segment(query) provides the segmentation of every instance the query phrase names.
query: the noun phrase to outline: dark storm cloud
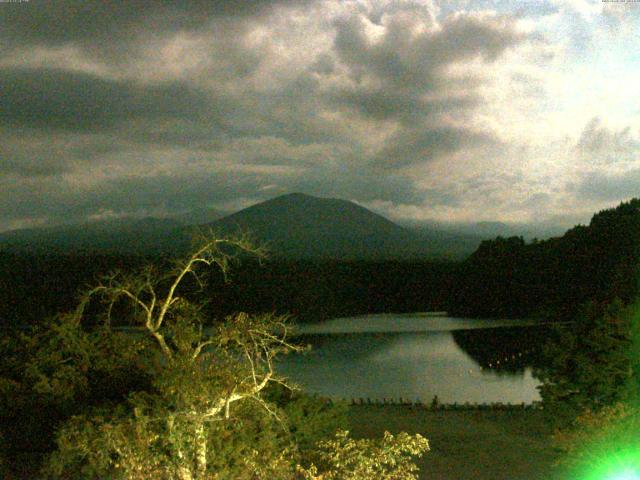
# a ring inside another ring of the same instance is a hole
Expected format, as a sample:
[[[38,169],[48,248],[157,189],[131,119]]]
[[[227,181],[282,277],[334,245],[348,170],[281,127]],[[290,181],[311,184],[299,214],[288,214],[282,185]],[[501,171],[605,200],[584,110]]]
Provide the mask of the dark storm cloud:
[[[338,140],[348,141],[352,134],[343,124],[338,126],[320,118],[318,114],[323,107],[319,83],[303,74],[288,82],[275,91],[267,92],[249,92],[241,98],[236,98],[235,103],[236,108],[232,115],[235,135],[241,137],[276,136],[296,145],[331,142]]]
[[[523,41],[511,18],[490,15],[452,14],[437,21],[433,10],[417,3],[397,2],[372,8],[333,5],[339,19],[314,19],[281,11],[269,18],[278,6],[299,10],[301,1],[213,1],[173,2],[138,0],[125,2],[35,1],[3,5],[0,9],[0,53],[14,49],[4,65],[23,65],[35,65],[39,68],[1,67],[0,76],[0,225],[27,218],[79,219],[98,212],[183,211],[198,206],[268,198],[291,190],[368,202],[378,201],[407,205],[456,205],[457,197],[450,192],[420,189],[404,169],[464,149],[500,145],[490,130],[480,130],[469,121],[482,102],[483,66],[490,67],[505,51]],[[309,45],[299,46],[309,56],[301,55],[292,39],[308,37],[294,31],[298,24],[309,25]],[[451,77],[449,66],[477,59],[471,72]],[[365,21],[377,22],[380,35],[374,41]],[[55,66],[52,59],[68,53],[71,57]],[[96,183],[89,180],[92,175],[110,176]],[[298,11],[317,14],[323,7]],[[183,31],[194,32],[194,36],[174,36]],[[3,174],[16,179],[14,183],[1,179]]]
[[[358,89],[343,89],[332,94],[329,99],[336,108],[348,108],[353,109],[362,115],[377,120],[386,120],[400,117],[405,118],[422,114],[420,102],[416,102],[415,99],[399,92],[390,91],[385,89],[376,90]]]
[[[504,18],[496,17],[483,18],[470,15],[451,15],[444,20],[440,28],[419,33],[413,33],[413,18],[402,17],[389,22],[382,40],[373,43],[369,41],[363,19],[359,16],[353,16],[336,22],[336,30],[335,49],[341,61],[350,68],[352,76],[355,80],[361,80],[365,76],[370,76],[382,82],[387,86],[402,90],[423,90],[441,86],[444,79],[441,67],[478,56],[489,62],[495,61],[500,54],[523,39],[522,35],[517,33],[512,22]]]
[[[70,162],[65,157],[63,152],[57,151],[49,146],[45,146],[37,144],[20,145],[12,144],[5,141],[0,144],[0,175],[16,175],[20,177],[31,177],[48,176],[67,172],[71,170]]]
[[[0,221],[18,219],[24,217],[45,217],[53,223],[64,221],[79,220],[97,212],[108,210],[128,214],[147,211],[165,211],[169,213],[187,210],[199,206],[244,196],[253,196],[256,187],[265,181],[258,175],[228,175],[222,176],[216,173],[202,174],[192,176],[182,175],[130,176],[105,180],[95,187],[87,188],[80,188],[57,178],[48,178],[38,182],[28,181],[6,186],[0,194]],[[38,189],[37,196],[32,189],[36,184]]]
[[[228,141],[229,135],[234,131],[232,126],[228,123],[228,119],[216,116],[216,113],[212,113],[210,122],[179,118],[173,118],[160,122],[156,122],[151,118],[147,118],[112,132],[112,135],[116,135],[124,140],[146,146],[189,148],[196,150],[207,150],[213,153],[221,149]],[[91,155],[92,146],[87,146],[87,155]],[[223,109],[215,107],[212,112],[218,112]]]
[[[7,174],[11,174],[26,177],[48,176],[69,171],[71,166],[63,159],[49,151],[32,148],[17,148],[2,144],[0,147],[0,175]]]
[[[426,99],[421,97],[420,92],[410,93],[398,91],[382,87],[376,89],[358,88],[347,88],[333,92],[327,99],[338,109],[349,108],[355,110],[361,115],[377,120],[385,120],[396,119],[409,124],[413,121],[422,120],[428,115],[436,115],[448,112],[469,110],[480,103],[480,97],[474,94],[466,93],[449,98],[433,99]]]
[[[354,162],[353,164],[346,163],[337,167],[325,167],[319,166],[309,169],[300,176],[283,180],[280,184],[288,191],[301,191],[320,196],[328,196],[348,198],[364,202],[370,202],[376,200],[396,202],[411,205],[421,205],[425,198],[424,194],[416,188],[412,181],[401,175],[392,173],[382,175],[366,166]]]
[[[162,32],[197,29],[208,24],[213,19],[223,17],[242,17],[262,14],[277,4],[292,3],[274,0],[200,0],[178,1],[152,0],[104,1],[70,0],[32,0],[24,3],[4,5],[0,12],[0,37],[7,43],[18,45],[30,44],[39,45],[61,45],[73,43],[98,47],[109,47],[105,42],[122,46],[143,33],[151,33],[161,36]],[[128,52],[121,52],[124,56]]]
[[[524,36],[516,31],[513,19],[508,17],[494,17],[484,18],[471,15],[454,15],[449,17],[443,22],[441,31],[434,36],[431,46],[431,51],[435,57],[435,52],[445,55],[445,59],[440,59],[441,62],[450,62],[465,59],[479,55],[487,61],[493,62],[508,48],[523,40]]]
[[[403,130],[392,138],[378,155],[375,162],[379,165],[388,168],[403,166],[430,161],[444,154],[470,147],[479,147],[483,145],[498,144],[497,138],[492,135],[482,132],[476,132],[471,129],[445,126],[436,127],[412,130],[408,129]]]
[[[4,175],[11,175],[26,178],[48,176],[74,172],[75,168],[86,167],[93,162],[99,162],[101,157],[125,152],[128,148],[126,144],[119,142],[109,135],[101,134],[83,134],[52,132],[37,130],[22,130],[23,135],[28,134],[28,141],[17,132],[12,132],[7,129],[0,129],[0,178]]]
[[[465,115],[481,103],[482,98],[475,90],[480,80],[469,75],[461,79],[452,79],[445,68],[455,63],[479,57],[486,63],[494,62],[507,49],[525,39],[516,31],[512,20],[500,17],[482,17],[471,15],[451,15],[444,19],[440,28],[423,30],[415,34],[416,16],[401,16],[389,20],[383,35],[374,42],[367,35],[365,22],[361,16],[354,15],[336,22],[335,52],[342,65],[347,66],[353,85],[332,91],[330,101],[341,108],[351,108],[362,116],[376,120],[399,120],[404,128],[390,138],[374,160],[381,166],[394,167],[429,161],[443,154],[453,152],[471,145],[480,145],[500,142],[492,134],[465,127],[448,125],[442,121],[442,115]],[[432,22],[428,16],[424,22]]]
[[[152,118],[157,121],[167,118],[204,118],[221,109],[209,96],[184,83],[175,82],[168,84],[147,86],[125,81],[106,80],[89,74],[52,69],[2,68],[0,72],[0,122],[5,125],[28,127],[82,131],[110,128],[123,121],[139,118]]]

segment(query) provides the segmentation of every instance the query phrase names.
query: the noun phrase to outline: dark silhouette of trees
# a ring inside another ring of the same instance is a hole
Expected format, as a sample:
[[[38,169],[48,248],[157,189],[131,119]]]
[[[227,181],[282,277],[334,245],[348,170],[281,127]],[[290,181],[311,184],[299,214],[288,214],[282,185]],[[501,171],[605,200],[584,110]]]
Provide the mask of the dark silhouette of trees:
[[[459,266],[447,308],[450,312],[463,315],[487,317],[539,317],[551,320],[574,320],[586,302],[609,303],[617,298],[627,305],[637,295],[640,263],[640,199],[635,199],[595,214],[588,226],[577,226],[569,230],[561,237],[526,244],[521,237],[501,238],[483,242],[479,248]]]

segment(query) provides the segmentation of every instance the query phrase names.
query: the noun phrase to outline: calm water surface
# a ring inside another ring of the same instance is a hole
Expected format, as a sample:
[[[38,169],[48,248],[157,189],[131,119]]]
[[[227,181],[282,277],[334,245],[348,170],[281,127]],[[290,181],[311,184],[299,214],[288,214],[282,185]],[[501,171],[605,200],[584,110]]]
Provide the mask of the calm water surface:
[[[469,319],[416,314],[412,315],[376,315],[331,320],[320,324],[300,326],[299,332],[303,341],[311,345],[311,351],[284,357],[278,366],[280,372],[307,391],[334,398],[356,399],[363,398],[380,399],[387,398],[429,401],[436,395],[443,402],[478,402],[529,403],[540,399],[537,389],[539,382],[532,377],[531,368],[527,367],[514,374],[483,367],[456,344],[452,333],[457,330],[480,329],[521,326],[524,337],[531,322]]]

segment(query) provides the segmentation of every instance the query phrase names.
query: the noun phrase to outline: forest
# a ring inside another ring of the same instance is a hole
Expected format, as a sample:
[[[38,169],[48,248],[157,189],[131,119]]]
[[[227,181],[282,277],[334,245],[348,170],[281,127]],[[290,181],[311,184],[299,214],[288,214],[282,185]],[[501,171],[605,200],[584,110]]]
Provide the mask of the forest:
[[[474,253],[457,267],[447,310],[462,315],[492,317],[531,317],[571,320],[588,301],[607,305],[617,299],[628,305],[638,293],[640,257],[640,199],[633,199],[616,207],[596,213],[588,226],[579,225],[567,231],[563,236],[542,241],[533,241],[527,244],[521,237],[501,238],[483,242]]]

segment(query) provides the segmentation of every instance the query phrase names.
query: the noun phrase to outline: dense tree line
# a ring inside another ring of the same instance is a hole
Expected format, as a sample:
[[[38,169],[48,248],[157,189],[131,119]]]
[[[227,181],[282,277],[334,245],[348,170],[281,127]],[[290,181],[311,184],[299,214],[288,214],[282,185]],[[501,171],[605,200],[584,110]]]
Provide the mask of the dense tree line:
[[[541,396],[550,417],[557,426],[562,427],[570,426],[574,419],[587,410],[596,412],[604,408],[629,399],[629,391],[630,383],[637,379],[638,371],[632,364],[632,327],[640,318],[637,304],[625,306],[619,299],[611,303],[589,302],[582,307],[573,324],[556,326],[545,341],[541,343],[539,351],[544,361],[536,367],[535,374],[543,383],[540,389]]]
[[[549,336],[549,325],[529,325],[527,326],[487,328],[460,330],[456,330],[452,332],[453,339],[460,348],[476,362],[480,367],[490,369],[494,372],[501,373],[522,374],[527,367],[540,367],[545,363],[540,346],[546,342]]]
[[[59,312],[69,310],[77,303],[79,293],[85,286],[93,283],[95,279],[114,270],[134,270],[150,260],[148,257],[138,256],[108,255],[36,254],[0,252],[0,320],[3,326],[35,324]]]
[[[272,261],[268,259],[260,263],[247,259],[236,266],[226,279],[216,271],[207,274],[208,287],[206,293],[209,313],[220,318],[239,310],[255,313],[273,312],[293,315],[297,321],[311,321],[346,315],[387,312],[406,312],[444,309],[454,264],[444,263],[414,262]],[[149,261],[159,264],[168,264],[169,259],[161,257],[98,255],[33,255],[0,252],[0,317],[4,325],[37,323],[56,312],[66,310],[74,305],[83,286],[90,284],[98,277],[114,269],[132,271]]]
[[[638,277],[640,262],[640,199],[634,199],[618,206],[595,214],[588,226],[576,226],[561,237],[527,243],[520,237],[502,238],[486,241],[466,260],[460,264],[456,272],[447,309],[459,315],[490,317],[537,317],[549,319],[574,320],[587,302],[608,303],[618,299],[627,305],[638,294]]]
[[[576,226],[561,237],[527,243],[521,237],[501,238],[484,242],[467,260],[460,264],[455,275],[448,310],[461,315],[491,317],[532,317],[561,322],[542,338],[532,339],[539,361],[535,362],[535,376],[543,382],[540,393],[550,420],[571,439],[571,431],[584,429],[583,420],[596,421],[601,410],[606,417],[609,410],[622,402],[637,402],[637,395],[629,396],[629,383],[637,382],[638,369],[633,367],[632,346],[640,340],[631,333],[640,316],[637,302],[640,260],[640,200],[635,199],[595,214],[588,226]],[[475,345],[467,345],[466,350],[473,350]]]
[[[406,312],[442,310],[446,302],[447,282],[451,280],[452,264],[424,262],[322,262],[271,262],[258,269],[249,264],[240,268],[233,283],[229,305],[243,305],[253,311],[273,311],[292,314],[301,322],[358,314],[393,312]]]

